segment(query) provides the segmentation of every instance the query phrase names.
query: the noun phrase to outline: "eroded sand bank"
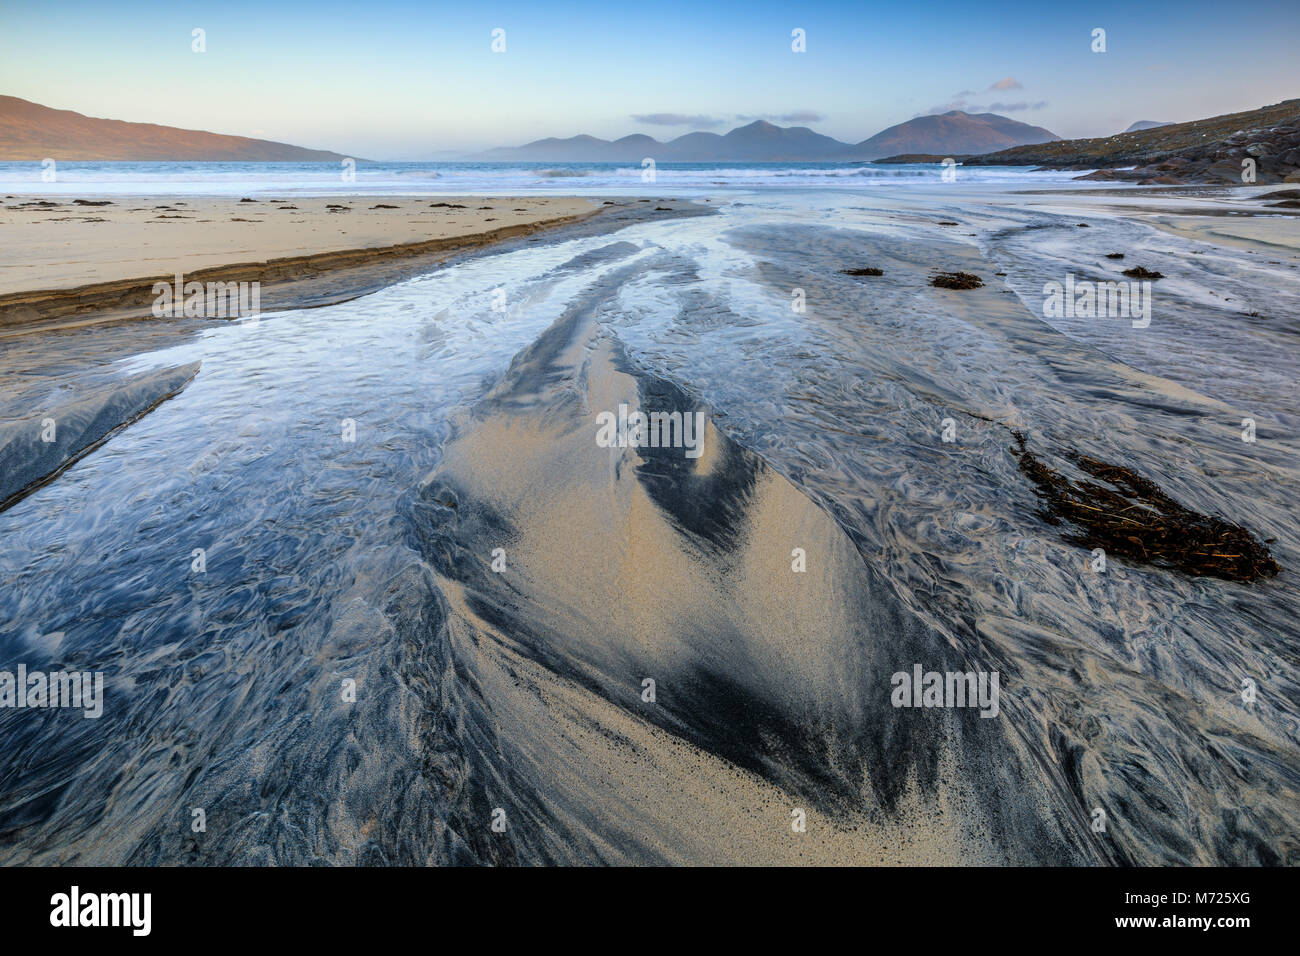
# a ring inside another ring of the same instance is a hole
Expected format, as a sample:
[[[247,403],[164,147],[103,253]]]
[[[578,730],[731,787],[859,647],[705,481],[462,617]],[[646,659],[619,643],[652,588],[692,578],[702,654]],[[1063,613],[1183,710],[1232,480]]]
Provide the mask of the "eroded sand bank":
[[[316,306],[366,292],[430,268],[454,254],[581,220],[615,204],[573,197],[494,198],[335,196],[287,199],[136,197],[84,200],[7,197],[0,206],[0,329],[88,324],[153,315],[157,281],[259,282],[260,309]]]

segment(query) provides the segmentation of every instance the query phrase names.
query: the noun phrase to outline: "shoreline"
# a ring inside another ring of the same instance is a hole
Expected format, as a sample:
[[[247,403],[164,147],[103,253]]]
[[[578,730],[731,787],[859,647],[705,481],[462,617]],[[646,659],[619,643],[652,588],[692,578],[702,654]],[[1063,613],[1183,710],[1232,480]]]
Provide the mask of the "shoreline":
[[[380,245],[374,232],[340,248],[327,248],[347,232],[314,239],[317,248],[294,255],[257,257],[211,262],[221,252],[205,250],[203,266],[183,271],[185,282],[260,282],[260,313],[317,307],[345,301],[440,266],[457,255],[597,219],[654,202],[656,212],[682,213],[689,204],[681,201],[635,199],[607,202],[575,197],[559,199],[476,199],[476,203],[527,203],[537,211],[562,211],[562,215],[524,217],[522,221],[487,229],[483,209],[438,223],[455,234]],[[0,336],[153,318],[154,284],[176,282],[176,270],[110,278],[66,287],[51,285],[35,289],[18,289],[0,294]],[[343,220],[343,216],[326,216],[323,212],[302,214],[309,227],[264,238],[261,248],[279,251],[290,237],[299,247],[314,242],[309,235]],[[102,274],[122,264],[109,261],[103,251],[115,247],[111,236],[98,252],[77,246],[78,262]],[[140,223],[110,223],[126,242],[139,234]],[[408,221],[391,230],[409,233],[420,231]],[[440,206],[460,207],[452,198],[436,197]],[[20,230],[11,230],[9,244],[29,241],[18,236]],[[239,237],[246,256],[249,241],[259,238],[243,235]],[[380,238],[394,223],[379,222]],[[366,196],[361,200],[369,204],[383,198]],[[227,318],[210,318],[206,321],[232,321]]]

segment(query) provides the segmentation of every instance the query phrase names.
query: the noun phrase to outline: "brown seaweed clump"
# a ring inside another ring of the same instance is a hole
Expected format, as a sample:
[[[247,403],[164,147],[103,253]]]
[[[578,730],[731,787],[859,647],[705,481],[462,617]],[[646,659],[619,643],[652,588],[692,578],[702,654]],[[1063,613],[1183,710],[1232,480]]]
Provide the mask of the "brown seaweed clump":
[[[1122,274],[1130,278],[1137,279],[1155,280],[1164,278],[1163,274],[1157,271],[1149,270],[1139,266],[1124,270]]]
[[[1106,254],[1106,258],[1111,259],[1122,259],[1125,257],[1124,253],[1110,253]]]
[[[1153,482],[1129,469],[1073,452],[1067,455],[1081,470],[1107,485],[1089,481],[1074,481],[1050,468],[1026,449],[1026,439],[1020,431],[1013,431],[1018,447],[1012,449],[1022,470],[1036,486],[1044,505],[1041,515],[1051,524],[1070,523],[1080,530],[1061,535],[1065,541],[1090,549],[1101,548],[1107,552],[1158,566],[1170,567],[1195,576],[1213,576],[1229,580],[1246,582],[1277,575],[1280,569],[1265,545],[1246,529],[1221,518],[1192,511],[1170,498]]]
[[[873,267],[864,267],[860,268],[841,270],[842,274],[853,276],[883,276],[883,270]]]
[[[931,281],[932,286],[940,288],[965,290],[978,288],[982,287],[983,283],[979,276],[970,273],[960,272],[952,272],[950,273],[940,273],[934,276]]]

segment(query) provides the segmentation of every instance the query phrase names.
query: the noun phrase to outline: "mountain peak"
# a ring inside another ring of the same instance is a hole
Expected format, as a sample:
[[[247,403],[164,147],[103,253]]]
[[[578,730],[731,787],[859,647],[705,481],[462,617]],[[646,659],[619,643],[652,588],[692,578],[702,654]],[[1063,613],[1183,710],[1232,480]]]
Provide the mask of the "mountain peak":
[[[1025,145],[1033,145],[1060,139],[1057,135],[1043,128],[1033,126],[993,113],[970,114],[960,110],[951,110],[944,113],[921,116],[889,128],[857,145],[854,152],[862,158],[871,159],[902,155],[929,155],[948,156],[976,154]]]

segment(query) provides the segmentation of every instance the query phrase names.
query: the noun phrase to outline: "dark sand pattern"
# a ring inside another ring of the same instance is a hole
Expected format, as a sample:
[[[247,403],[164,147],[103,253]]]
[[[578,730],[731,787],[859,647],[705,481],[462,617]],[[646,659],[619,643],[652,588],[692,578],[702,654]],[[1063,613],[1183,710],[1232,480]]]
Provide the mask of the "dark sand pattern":
[[[980,665],[903,610],[833,520],[757,457],[710,427],[701,458],[691,460],[679,448],[607,449],[596,446],[596,410],[619,406],[691,413],[697,406],[676,387],[640,372],[576,310],[513,363],[510,377],[477,408],[467,429],[446,447],[446,464],[423,484],[411,507],[417,547],[446,577],[476,635],[478,679],[503,727],[531,740],[511,766],[527,770],[543,807],[598,819],[601,833],[611,826],[601,809],[622,804],[637,764],[655,764],[656,792],[696,801],[692,814],[639,811],[640,828],[623,825],[602,857],[615,859],[791,861],[797,848],[781,818],[793,806],[816,809],[832,832],[815,838],[819,853],[840,861],[1081,861],[1105,858],[1068,821],[1072,809],[1027,781],[1033,757],[1007,738],[1007,724],[967,711],[898,710],[889,705],[890,674],[926,661],[943,670],[980,670]],[[572,712],[543,730],[509,715],[535,712],[557,693],[573,695]],[[656,757],[656,727],[689,744],[665,766]],[[791,552],[803,547],[817,574],[792,573]],[[553,735],[571,740],[570,747],[528,753]],[[506,550],[506,571],[490,569],[496,547]],[[642,701],[642,681],[656,681],[656,702]],[[1009,787],[1020,792],[1014,803],[997,799]],[[770,807],[775,786],[788,806]]]

